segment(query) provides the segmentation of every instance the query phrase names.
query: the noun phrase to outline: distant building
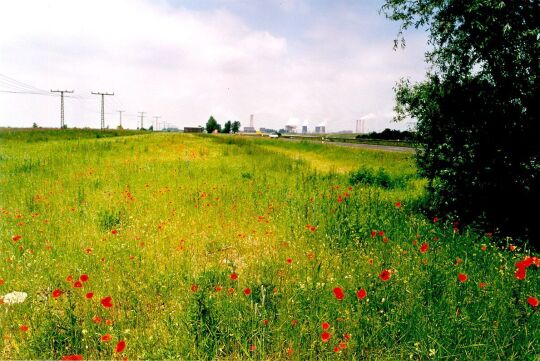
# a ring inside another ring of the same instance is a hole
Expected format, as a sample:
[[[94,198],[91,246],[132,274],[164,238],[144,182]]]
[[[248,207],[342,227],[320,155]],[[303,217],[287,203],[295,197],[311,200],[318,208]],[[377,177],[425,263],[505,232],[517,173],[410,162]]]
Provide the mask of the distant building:
[[[275,129],[265,128],[260,128],[260,131],[263,133],[276,133],[277,131]]]
[[[184,127],[184,133],[203,133],[204,128],[202,127]]]
[[[302,128],[302,134],[307,134],[308,130],[308,129],[307,125],[303,125]]]
[[[255,133],[256,131],[256,129],[254,127],[250,126],[245,126],[244,128],[244,132],[249,133]]]
[[[296,133],[297,126],[295,125],[286,125],[285,127],[285,131],[288,133]]]
[[[326,133],[325,128],[325,126],[316,126],[315,129],[315,133],[319,133],[322,134]]]

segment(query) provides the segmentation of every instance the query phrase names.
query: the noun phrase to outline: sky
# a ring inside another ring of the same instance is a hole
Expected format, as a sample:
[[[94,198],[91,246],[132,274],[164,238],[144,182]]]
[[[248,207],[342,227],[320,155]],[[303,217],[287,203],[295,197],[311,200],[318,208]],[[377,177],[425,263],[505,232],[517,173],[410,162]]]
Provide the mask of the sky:
[[[111,129],[119,125],[119,110],[123,110],[122,126],[135,129],[140,125],[140,112],[144,112],[143,125],[157,124],[179,127],[204,125],[212,114],[221,125],[228,120],[239,120],[244,127],[253,113],[255,127],[279,129],[287,125],[307,125],[311,132],[316,125],[325,125],[328,131],[355,130],[356,119],[364,119],[364,131],[379,131],[385,128],[408,129],[412,122],[393,123],[394,85],[401,77],[420,82],[426,73],[425,55],[427,35],[419,30],[405,32],[407,48],[394,51],[393,43],[400,26],[378,13],[383,1],[365,0],[18,0],[0,2],[0,127],[30,127],[34,123],[44,127],[58,127],[60,123],[60,97],[49,90],[75,90],[65,96],[65,122],[68,127],[100,127],[101,97],[90,92],[110,92],[115,96],[105,96],[105,122]]]

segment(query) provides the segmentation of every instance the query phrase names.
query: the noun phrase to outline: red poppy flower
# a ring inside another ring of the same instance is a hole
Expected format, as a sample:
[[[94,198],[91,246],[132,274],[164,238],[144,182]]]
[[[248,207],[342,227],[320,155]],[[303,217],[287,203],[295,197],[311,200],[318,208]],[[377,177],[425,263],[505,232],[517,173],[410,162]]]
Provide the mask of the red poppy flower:
[[[385,232],[381,230],[382,231],[378,231],[378,235],[382,237],[383,235],[384,237]]]
[[[372,238],[376,236],[377,232],[374,230],[371,231],[371,236]]]
[[[218,292],[222,291],[223,288],[220,286],[215,286],[215,291]]]
[[[198,285],[194,284],[192,284],[190,289],[191,289],[192,292],[197,292],[198,290]]]
[[[94,295],[92,292],[88,292],[85,296],[85,298],[90,299],[92,299]]]
[[[230,276],[231,280],[236,280],[238,279],[238,275],[236,273],[232,273]]]
[[[533,263],[533,258],[531,257],[526,257],[521,261],[518,262],[514,265],[518,268],[526,268],[530,267]]]
[[[467,275],[461,273],[459,274],[458,275],[458,280],[462,283],[466,281],[467,281],[468,277]]]
[[[58,289],[56,289],[52,292],[52,296],[53,298],[57,298],[61,296],[62,295],[62,291],[57,288]]]
[[[539,304],[539,300],[535,297],[529,297],[527,300],[529,305],[536,308]]]
[[[345,342],[340,342],[339,344],[339,348],[343,350],[346,349],[347,349],[347,343]]]
[[[342,203],[343,199],[341,195],[339,195],[337,201],[338,203]]]
[[[126,346],[126,342],[123,340],[122,340],[118,342],[116,348],[116,353],[122,353]]]
[[[101,317],[100,317],[96,315],[96,316],[93,317],[92,320],[95,324],[97,324],[101,323],[102,320]]]
[[[112,297],[111,296],[107,296],[100,301],[103,307],[107,308],[111,308],[113,305],[112,301]]]
[[[325,331],[321,334],[321,338],[323,342],[328,342],[330,340],[331,336],[331,334]]]
[[[343,300],[344,296],[343,289],[339,287],[337,287],[333,289],[334,297],[335,295],[336,299],[341,300],[339,301]]]
[[[74,288],[82,288],[82,283],[79,281],[75,281],[73,285]]]
[[[83,356],[81,355],[65,355],[67,356],[63,356],[61,360],[64,361],[74,361],[83,360]]]
[[[515,273],[515,278],[519,280],[521,280],[525,279],[526,275],[526,268],[522,267],[523,268],[518,268]]]
[[[115,229],[114,229],[110,232],[114,235],[115,235],[119,232]]]
[[[89,276],[86,274],[84,274],[80,276],[79,279],[82,282],[87,282],[89,280]]]
[[[293,355],[294,351],[292,348],[288,348],[287,351],[287,355],[290,357]]]
[[[264,319],[266,320],[263,320],[264,325],[267,326],[269,322],[268,319]]]
[[[421,245],[420,250],[421,253],[426,253],[428,251],[429,247],[428,243],[426,242],[425,242]]]
[[[109,319],[107,319],[106,321],[105,319],[105,324],[109,326],[112,326],[113,325],[113,321]]]
[[[391,275],[391,274],[388,270],[384,269],[379,275],[379,278],[383,281],[388,281],[390,279]]]
[[[362,289],[358,290],[356,294],[358,299],[360,300],[364,299],[367,295],[367,294],[366,290]]]
[[[333,347],[335,348],[333,349],[335,353],[336,353],[340,352],[340,348],[336,346],[337,347]]]
[[[292,259],[290,258],[289,258],[285,261],[287,261],[287,263],[291,264],[292,263]]]
[[[350,334],[346,333],[343,335],[346,340],[350,340],[351,336]]]
[[[0,286],[4,284],[5,283],[4,279],[1,279],[0,277]]]
[[[294,318],[291,322],[292,327],[293,326],[297,325],[297,322],[299,322],[295,319]]]
[[[481,282],[478,284],[479,288],[485,288],[487,285],[487,283],[483,282]]]
[[[72,282],[73,280],[73,276],[72,275],[68,275],[66,279],[67,282]]]
[[[109,334],[106,334],[100,337],[101,342],[109,342],[112,338],[113,337]]]
[[[15,242],[19,241],[22,237],[21,235],[14,235],[13,237],[12,235],[12,240]]]
[[[235,292],[234,288],[229,288],[228,291],[229,294],[233,294]]]
[[[434,223],[437,223],[439,221],[438,217],[434,217],[433,220]]]
[[[324,330],[328,330],[330,328],[330,324],[327,322],[323,322],[322,325],[322,329]]]
[[[251,353],[252,352],[256,350],[256,345],[251,345],[250,348]]]
[[[243,293],[247,296],[251,294],[251,289],[249,288],[245,288],[247,289],[244,289]]]
[[[27,332],[29,328],[27,325],[20,325],[19,328],[22,332]]]
[[[481,250],[484,251],[488,250],[487,249],[487,245],[483,244],[481,246]]]
[[[395,205],[396,208],[400,208],[401,207],[401,203],[400,202],[396,202]]]

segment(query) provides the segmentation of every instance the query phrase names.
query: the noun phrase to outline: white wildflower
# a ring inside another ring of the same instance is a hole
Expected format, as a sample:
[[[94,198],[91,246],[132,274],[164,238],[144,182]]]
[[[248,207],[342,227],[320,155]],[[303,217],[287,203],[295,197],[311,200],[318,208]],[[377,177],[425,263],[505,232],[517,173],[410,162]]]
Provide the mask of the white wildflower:
[[[14,291],[3,296],[3,302],[8,305],[22,303],[26,300],[27,296],[28,296],[27,293],[23,292]]]

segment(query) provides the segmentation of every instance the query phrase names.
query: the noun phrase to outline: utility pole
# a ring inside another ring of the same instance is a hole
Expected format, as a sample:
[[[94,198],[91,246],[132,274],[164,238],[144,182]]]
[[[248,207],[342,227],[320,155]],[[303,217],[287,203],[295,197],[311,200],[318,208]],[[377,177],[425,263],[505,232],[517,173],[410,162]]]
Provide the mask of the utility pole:
[[[91,94],[96,95],[101,95],[101,129],[102,131],[105,127],[104,110],[104,97],[105,95],[110,96],[114,96],[114,93],[107,93],[95,92],[91,92]]]
[[[119,127],[122,128],[122,113],[126,111],[122,110],[119,110],[117,111],[119,114]]]
[[[61,105],[60,124],[60,129],[63,129],[65,125],[64,118],[64,93],[74,93],[74,91],[62,90],[51,90],[52,93],[60,93],[61,97]]]
[[[157,131],[159,127],[158,126],[158,121],[160,117],[161,119],[161,116],[154,116],[155,122],[155,126],[154,131]]]
[[[141,118],[141,122],[140,127],[142,131],[143,128],[143,124],[144,114],[147,112],[139,112]]]

